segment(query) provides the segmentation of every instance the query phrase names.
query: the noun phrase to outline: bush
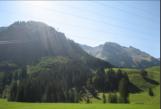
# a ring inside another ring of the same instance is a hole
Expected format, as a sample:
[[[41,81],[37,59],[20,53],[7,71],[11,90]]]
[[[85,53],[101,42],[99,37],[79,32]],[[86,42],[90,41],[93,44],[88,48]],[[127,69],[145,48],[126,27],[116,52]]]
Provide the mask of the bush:
[[[154,96],[154,92],[153,92],[152,88],[149,88],[149,96]]]
[[[108,102],[111,103],[117,103],[118,102],[118,98],[116,93],[109,93],[108,98]]]
[[[102,96],[103,100],[103,104],[104,103],[108,102],[106,100],[106,96],[104,92]]]

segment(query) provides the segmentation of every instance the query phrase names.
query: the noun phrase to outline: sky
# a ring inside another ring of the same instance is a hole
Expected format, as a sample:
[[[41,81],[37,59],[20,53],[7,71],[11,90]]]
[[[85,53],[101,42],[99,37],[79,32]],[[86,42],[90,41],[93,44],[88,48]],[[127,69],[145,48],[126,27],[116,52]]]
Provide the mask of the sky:
[[[106,42],[115,42],[123,46],[127,47],[132,46],[146,52],[155,57],[160,57],[160,0],[144,0],[140,1],[118,0],[112,1],[108,1],[0,1],[0,27],[4,26],[8,26],[17,21],[30,21],[30,20],[43,22],[53,27],[58,31],[65,33],[66,37],[73,40],[78,43],[85,44],[93,47]]]

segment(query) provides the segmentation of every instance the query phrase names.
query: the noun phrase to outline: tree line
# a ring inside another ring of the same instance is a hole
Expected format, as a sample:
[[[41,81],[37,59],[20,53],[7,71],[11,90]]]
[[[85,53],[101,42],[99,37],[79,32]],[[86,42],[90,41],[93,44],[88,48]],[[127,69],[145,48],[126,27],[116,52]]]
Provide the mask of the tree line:
[[[20,68],[15,65],[5,67],[0,66],[2,71],[2,67],[5,73],[1,73],[0,77],[3,78],[1,82],[1,97],[7,98],[9,101],[32,102],[66,102],[77,103],[81,101],[85,101],[88,103],[92,102],[89,100],[94,97],[99,99],[98,94],[99,92],[103,92],[103,103],[107,102],[105,93],[108,93],[108,101],[111,103],[129,103],[129,93],[130,93],[129,89],[130,81],[128,76],[126,72],[120,71],[122,70],[115,71],[111,68],[105,71],[105,69],[101,68],[94,70],[91,69],[87,66],[79,61],[70,59],[63,57],[54,57],[48,58],[42,60],[37,64],[27,66]],[[5,71],[9,69],[12,71]],[[152,90],[151,93],[152,96]]]

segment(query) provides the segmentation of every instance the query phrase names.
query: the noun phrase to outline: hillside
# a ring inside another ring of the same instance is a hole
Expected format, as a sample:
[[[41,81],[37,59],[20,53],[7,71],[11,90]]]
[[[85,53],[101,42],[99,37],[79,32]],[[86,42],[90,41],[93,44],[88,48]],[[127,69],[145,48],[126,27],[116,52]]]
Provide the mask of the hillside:
[[[132,84],[136,86],[138,88],[142,90],[140,92],[132,93],[130,95],[129,99],[131,104],[144,104],[144,105],[146,104],[151,105],[151,104],[155,105],[159,105],[160,103],[160,66],[153,66],[155,67],[150,67],[145,69],[148,73],[149,78],[153,81],[155,81],[155,84],[154,82],[146,81],[141,75],[141,73],[139,69],[122,68],[121,69],[122,71],[127,72],[127,73]],[[102,97],[102,93],[99,93],[99,96],[101,99],[97,99],[93,98],[91,99],[92,103],[102,103]],[[152,89],[154,93],[154,96],[149,96],[148,91],[149,88],[153,88]],[[114,68],[115,72],[116,71],[121,68]],[[107,97],[109,93],[106,93],[106,95]],[[108,70],[109,69],[106,69],[106,73]],[[159,84],[156,84],[157,83]]]
[[[121,68],[122,71],[124,71],[128,73],[129,78],[133,84],[137,86],[139,88],[144,91],[151,87],[155,87],[159,85],[160,81],[160,66],[155,66],[147,68],[144,70],[147,71],[148,78],[152,80],[153,81],[149,81],[143,78],[141,74],[141,70],[134,68],[136,69],[125,68]],[[114,68],[114,70],[118,71],[116,70],[121,69],[119,68]]]
[[[80,48],[78,44],[71,40],[65,37],[65,35],[61,32],[56,31],[53,27],[47,25],[41,22],[37,22],[33,21],[23,22],[24,21],[20,22],[16,22],[12,24],[8,27],[4,27],[0,29],[0,61],[7,61],[15,63],[22,66],[23,65],[34,63],[39,60],[40,60],[41,57],[52,56],[63,56],[83,61],[92,67],[98,67],[102,65],[105,66],[110,66],[110,64],[106,62],[99,59],[97,59],[89,55]]]
[[[157,59],[142,51],[131,46],[129,47],[125,47],[120,45],[116,43],[109,42],[105,42],[107,43],[94,47],[87,46],[85,45],[81,45],[81,46],[87,53],[91,54],[91,55],[104,60],[109,62],[114,65],[118,67],[123,67],[140,68],[144,68],[152,66],[159,65],[160,63],[161,62]]]

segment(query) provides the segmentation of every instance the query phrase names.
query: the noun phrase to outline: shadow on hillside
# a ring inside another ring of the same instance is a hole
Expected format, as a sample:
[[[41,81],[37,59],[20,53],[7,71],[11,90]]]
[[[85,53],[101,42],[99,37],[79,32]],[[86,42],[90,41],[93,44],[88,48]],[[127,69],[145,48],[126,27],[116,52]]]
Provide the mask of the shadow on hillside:
[[[130,81],[129,86],[129,92],[132,93],[138,93],[144,91],[142,90],[132,83]]]
[[[159,82],[155,80],[151,79],[147,77],[144,77],[144,80],[154,85],[159,85]]]

